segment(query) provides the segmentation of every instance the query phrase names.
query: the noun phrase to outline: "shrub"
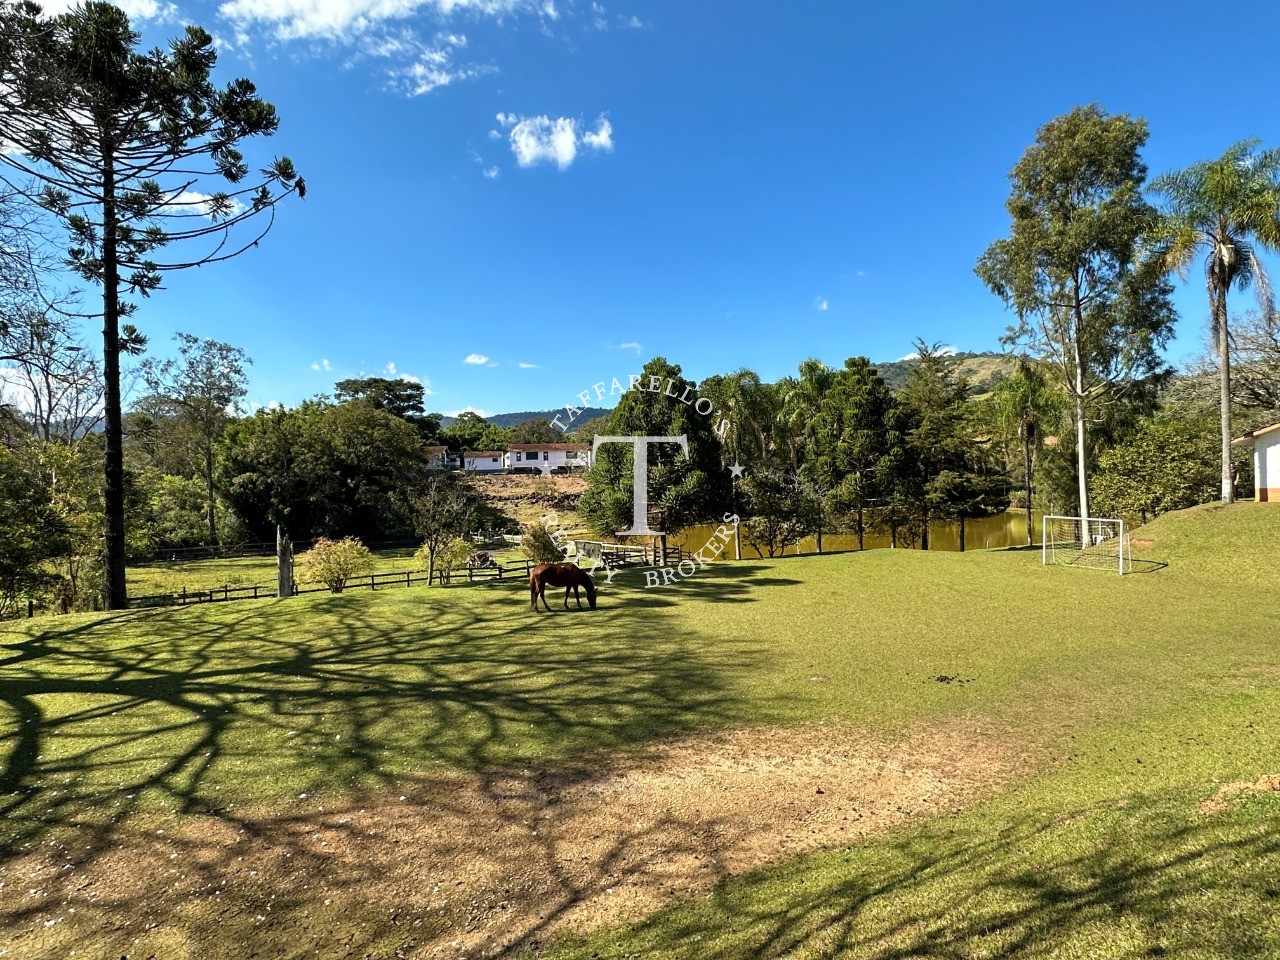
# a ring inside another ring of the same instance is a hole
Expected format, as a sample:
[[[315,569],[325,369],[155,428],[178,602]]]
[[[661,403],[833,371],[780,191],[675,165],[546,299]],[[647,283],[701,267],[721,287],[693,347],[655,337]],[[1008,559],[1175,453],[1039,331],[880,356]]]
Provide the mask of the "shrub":
[[[312,548],[298,557],[297,566],[302,571],[306,581],[324,584],[334,593],[341,593],[349,579],[359,575],[371,573],[374,567],[374,555],[359,539],[349,537],[337,541],[321,538],[316,541]]]
[[[554,535],[549,524],[542,521],[521,525],[521,549],[523,554],[535,564],[562,562],[565,558],[562,529],[556,523]]]

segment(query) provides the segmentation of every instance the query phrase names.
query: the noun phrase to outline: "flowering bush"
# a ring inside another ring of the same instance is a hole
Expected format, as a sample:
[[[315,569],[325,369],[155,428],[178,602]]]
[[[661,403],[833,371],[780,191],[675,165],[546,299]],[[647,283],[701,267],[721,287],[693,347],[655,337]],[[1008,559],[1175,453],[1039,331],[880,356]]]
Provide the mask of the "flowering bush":
[[[349,537],[337,541],[321,538],[316,541],[312,548],[299,556],[297,563],[306,581],[325,585],[334,593],[341,593],[349,579],[359,575],[371,573],[374,567],[374,555],[359,539]]]

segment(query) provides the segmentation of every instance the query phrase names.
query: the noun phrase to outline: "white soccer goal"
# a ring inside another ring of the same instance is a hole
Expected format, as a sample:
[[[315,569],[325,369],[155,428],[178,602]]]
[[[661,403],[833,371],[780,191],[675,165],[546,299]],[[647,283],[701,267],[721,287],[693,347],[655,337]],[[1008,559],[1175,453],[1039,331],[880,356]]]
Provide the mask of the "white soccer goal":
[[[1124,521],[1119,519],[1058,516],[1044,516],[1042,523],[1042,563],[1066,565],[1096,569],[1112,570],[1124,574],[1132,570],[1131,549]]]

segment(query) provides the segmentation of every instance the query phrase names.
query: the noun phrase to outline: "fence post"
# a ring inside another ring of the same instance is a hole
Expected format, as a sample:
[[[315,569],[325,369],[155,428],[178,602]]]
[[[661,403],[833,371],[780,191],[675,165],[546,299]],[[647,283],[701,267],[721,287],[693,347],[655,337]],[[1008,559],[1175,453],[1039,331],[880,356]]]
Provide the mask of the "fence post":
[[[376,588],[375,575],[370,573],[370,589],[375,590]]]
[[[411,586],[411,571],[406,571],[406,587]]]
[[[259,589],[257,585],[253,585],[253,598],[256,599],[258,598],[258,591]]]

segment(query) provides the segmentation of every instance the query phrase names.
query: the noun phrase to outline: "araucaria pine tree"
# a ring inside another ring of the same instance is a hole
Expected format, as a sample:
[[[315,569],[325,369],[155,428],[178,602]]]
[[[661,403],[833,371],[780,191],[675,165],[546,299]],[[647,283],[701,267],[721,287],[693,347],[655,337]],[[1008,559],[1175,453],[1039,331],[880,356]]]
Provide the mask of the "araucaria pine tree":
[[[290,194],[305,195],[305,184],[288,158],[277,158],[254,178],[238,146],[252,137],[273,135],[279,123],[274,107],[260,98],[250,80],[238,79],[219,89],[210,80],[217,56],[208,32],[192,26],[166,50],[143,52],[124,12],[107,3],[93,2],[47,19],[34,4],[0,4],[0,141],[8,147],[0,157],[5,183],[29,196],[66,228],[70,238],[66,261],[81,278],[102,288],[105,471],[104,475],[106,606],[114,609],[126,606],[124,500],[120,379],[120,355],[146,342],[121,321],[135,310],[121,295],[147,295],[160,288],[166,272],[227,260],[255,245],[272,227],[276,205]]]

